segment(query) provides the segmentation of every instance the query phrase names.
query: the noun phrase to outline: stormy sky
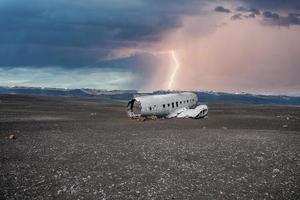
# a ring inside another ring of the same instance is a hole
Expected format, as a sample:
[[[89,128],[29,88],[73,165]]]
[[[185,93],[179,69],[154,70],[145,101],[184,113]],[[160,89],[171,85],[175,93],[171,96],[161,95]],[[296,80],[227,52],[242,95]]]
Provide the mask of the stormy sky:
[[[108,1],[96,0],[0,0],[0,86],[38,86],[45,87],[153,90],[162,89],[197,90],[210,90],[230,92],[244,92],[270,94],[300,95],[300,2],[296,0],[232,0],[228,1],[190,0],[112,0]],[[172,50],[176,57],[172,57]],[[172,76],[174,80],[170,83]]]

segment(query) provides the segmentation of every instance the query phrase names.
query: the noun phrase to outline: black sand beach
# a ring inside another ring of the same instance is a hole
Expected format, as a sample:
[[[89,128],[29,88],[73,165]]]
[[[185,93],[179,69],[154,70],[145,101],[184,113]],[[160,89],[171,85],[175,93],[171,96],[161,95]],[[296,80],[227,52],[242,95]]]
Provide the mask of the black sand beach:
[[[113,102],[89,98],[43,97],[35,97],[15,95],[1,95],[0,103],[0,199],[299,199],[300,195],[300,107],[244,104],[209,104],[209,118],[197,120],[191,119],[178,119],[138,121],[127,118],[125,111],[126,102]],[[15,135],[16,139],[9,139],[9,135]]]

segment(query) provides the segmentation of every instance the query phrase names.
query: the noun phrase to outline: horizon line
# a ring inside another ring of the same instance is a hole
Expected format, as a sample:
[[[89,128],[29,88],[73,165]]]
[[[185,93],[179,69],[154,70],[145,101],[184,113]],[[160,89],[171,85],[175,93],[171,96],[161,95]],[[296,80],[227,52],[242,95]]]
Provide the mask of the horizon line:
[[[19,85],[11,86],[6,86],[0,85],[0,88],[29,88],[44,89],[48,89],[67,90],[77,90],[75,89],[84,90],[92,90],[111,91],[136,91],[142,93],[152,93],[161,91],[168,92],[197,92],[216,93],[234,94],[237,95],[247,95],[266,96],[275,96],[296,97],[300,97],[300,93],[299,95],[276,94],[265,94],[261,93],[243,92],[228,92],[224,91],[204,90],[200,90],[202,89],[194,90],[184,90],[176,89],[172,90],[168,89],[158,89],[154,90],[140,89],[105,89],[87,88],[83,88],[85,87],[79,88],[73,88],[53,87],[33,86],[23,86]]]

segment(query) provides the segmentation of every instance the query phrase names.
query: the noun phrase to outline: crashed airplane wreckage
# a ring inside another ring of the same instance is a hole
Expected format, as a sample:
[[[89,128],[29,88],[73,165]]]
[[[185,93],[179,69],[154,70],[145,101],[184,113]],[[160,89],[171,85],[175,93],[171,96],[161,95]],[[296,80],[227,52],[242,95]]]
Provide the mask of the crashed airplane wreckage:
[[[150,116],[171,118],[175,117],[180,118],[192,118],[196,119],[205,117],[208,113],[208,107],[205,105],[198,105],[198,99],[196,94],[188,92],[184,92],[182,93],[176,93],[156,95],[152,95],[142,96],[136,97],[129,101],[127,107],[127,113],[130,118],[151,117]]]

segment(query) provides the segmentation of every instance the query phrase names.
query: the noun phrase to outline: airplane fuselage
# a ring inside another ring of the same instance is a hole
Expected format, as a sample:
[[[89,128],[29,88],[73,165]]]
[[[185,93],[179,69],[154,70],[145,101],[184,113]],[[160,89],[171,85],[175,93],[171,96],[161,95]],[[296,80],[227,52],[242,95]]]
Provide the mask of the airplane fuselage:
[[[153,95],[141,96],[133,98],[128,104],[128,117],[138,117],[140,116],[145,117],[154,115],[161,117],[167,116],[165,117],[171,116],[177,112],[196,107],[198,100],[197,95],[193,93],[187,92],[181,93],[173,93],[169,94]]]

